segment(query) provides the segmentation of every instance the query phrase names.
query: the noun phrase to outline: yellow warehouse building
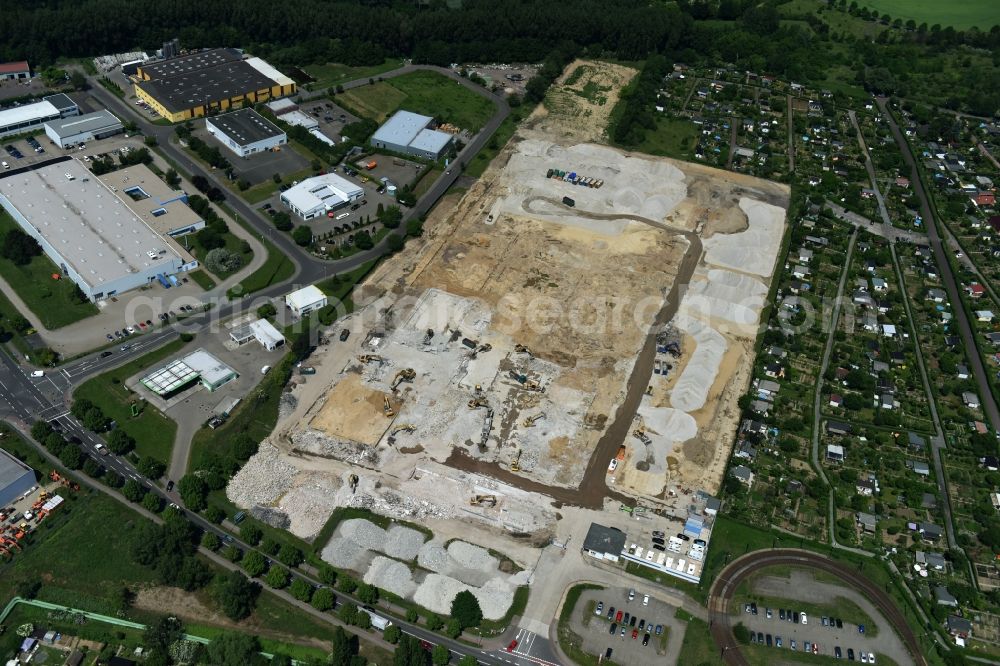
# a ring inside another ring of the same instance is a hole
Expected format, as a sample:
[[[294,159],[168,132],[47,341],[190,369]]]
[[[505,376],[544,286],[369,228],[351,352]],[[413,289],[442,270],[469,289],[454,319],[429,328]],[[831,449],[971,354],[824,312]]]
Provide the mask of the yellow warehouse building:
[[[254,57],[245,58],[239,50],[228,48],[215,48],[140,66],[136,73],[135,91],[137,96],[152,107],[160,116],[174,122],[182,121],[294,94],[297,90],[294,82],[262,59]]]

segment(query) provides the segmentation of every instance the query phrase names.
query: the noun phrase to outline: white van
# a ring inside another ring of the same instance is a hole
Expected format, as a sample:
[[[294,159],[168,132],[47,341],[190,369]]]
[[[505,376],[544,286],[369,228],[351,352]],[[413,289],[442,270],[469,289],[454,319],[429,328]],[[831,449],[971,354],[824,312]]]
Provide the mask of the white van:
[[[265,375],[270,371],[271,367],[272,366],[266,365],[261,368],[261,375]]]
[[[32,371],[30,376],[33,378],[40,378],[44,376],[44,371],[40,370],[34,370],[36,371]]]
[[[5,161],[1,161],[0,164],[6,171],[6,169],[10,169],[10,165]]]

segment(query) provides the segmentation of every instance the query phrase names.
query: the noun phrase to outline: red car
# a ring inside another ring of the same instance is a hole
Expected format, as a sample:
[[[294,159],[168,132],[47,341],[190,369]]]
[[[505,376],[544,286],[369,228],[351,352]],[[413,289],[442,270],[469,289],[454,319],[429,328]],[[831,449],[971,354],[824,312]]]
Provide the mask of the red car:
[[[620,624],[623,616],[623,611],[618,611],[615,617],[615,622]]]
[[[512,640],[510,644],[507,647],[507,652],[513,652],[513,651],[518,645],[518,641],[516,640]]]
[[[632,633],[632,639],[635,640],[637,639],[639,633],[637,629],[634,629]]]

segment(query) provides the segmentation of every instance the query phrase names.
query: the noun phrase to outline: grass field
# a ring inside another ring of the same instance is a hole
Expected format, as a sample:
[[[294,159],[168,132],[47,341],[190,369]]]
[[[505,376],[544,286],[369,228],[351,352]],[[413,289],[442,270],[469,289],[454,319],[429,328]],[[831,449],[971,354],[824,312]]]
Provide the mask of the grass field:
[[[267,258],[263,265],[229,290],[230,297],[245,296],[265,288],[273,284],[281,282],[291,277],[295,270],[294,264],[272,243],[265,239],[261,240],[268,254]]]
[[[214,287],[216,283],[206,270],[199,269],[187,273],[187,276],[197,284],[204,290],[208,290]]]
[[[349,90],[336,97],[353,110],[380,123],[400,108],[417,113],[431,116],[475,133],[486,123],[493,113],[494,107],[489,101],[446,77],[432,71],[416,71],[385,81]]]
[[[926,22],[929,27],[939,23],[942,27],[951,26],[957,29],[966,29],[977,26],[981,31],[987,32],[995,25],[1000,25],[1000,4],[994,0],[952,0],[946,3],[939,0],[862,0],[858,3],[882,14],[887,14],[894,19],[913,20],[918,24]]]
[[[85,300],[81,303],[75,299],[76,284],[68,279],[54,280],[51,275],[59,273],[59,269],[43,254],[33,258],[31,262],[24,266],[19,266],[0,256],[0,274],[38,318],[43,326],[49,329],[57,329],[98,313],[98,308],[92,303]],[[0,235],[19,227],[6,211],[0,210]]]
[[[482,175],[492,160],[502,149],[514,134],[520,121],[530,113],[533,107],[522,107],[512,109],[511,113],[500,125],[487,143],[468,164],[464,173],[477,178]]]
[[[379,65],[356,67],[335,63],[330,63],[318,65],[308,65],[301,68],[317,81],[309,84],[314,88],[322,88],[359,79],[378,77],[379,75],[403,65],[402,61],[388,59]]]
[[[634,148],[638,151],[652,155],[660,155],[689,161],[694,159],[694,149],[697,144],[698,130],[694,124],[687,120],[662,117],[657,119],[656,128],[652,131],[648,131],[642,143]]]
[[[151,405],[145,404],[123,384],[126,379],[177,352],[187,343],[176,340],[155,351],[113,370],[88,380],[74,392],[74,399],[85,398],[90,400],[102,410],[106,416],[116,420],[121,428],[136,440],[136,452],[142,456],[149,456],[169,464],[177,424]],[[131,417],[130,402],[137,400],[141,410],[138,417]]]

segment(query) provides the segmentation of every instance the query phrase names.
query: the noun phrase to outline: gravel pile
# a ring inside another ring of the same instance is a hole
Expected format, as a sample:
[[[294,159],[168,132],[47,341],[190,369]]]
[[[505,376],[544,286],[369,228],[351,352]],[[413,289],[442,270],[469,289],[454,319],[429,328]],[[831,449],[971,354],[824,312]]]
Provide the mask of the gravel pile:
[[[499,566],[499,560],[483,548],[463,541],[454,541],[449,544],[447,551],[451,558],[462,567],[485,572],[495,572]]]
[[[435,541],[431,541],[426,543],[420,548],[417,559],[418,564],[422,567],[431,571],[442,573],[449,573],[452,567],[452,563],[447,552],[440,542]]]
[[[417,585],[412,579],[412,574],[406,565],[393,559],[382,556],[376,556],[363,577],[365,583],[376,586],[404,598],[411,598],[417,590]]]
[[[355,570],[359,570],[361,564],[369,553],[366,549],[362,548],[356,543],[350,540],[334,536],[321,551],[321,559],[335,567]]]
[[[413,600],[420,605],[436,613],[446,615],[450,614],[451,604],[457,594],[464,590],[476,591],[473,588],[450,577],[432,573],[427,576],[414,595]]]
[[[324,457],[331,457],[352,464],[375,469],[379,469],[381,462],[381,457],[373,447],[350,441],[334,439],[317,430],[306,430],[293,433],[292,440],[296,450]]]
[[[480,588],[471,590],[479,602],[485,618],[492,620],[497,620],[503,617],[513,602],[515,588],[502,578],[498,577],[489,581]]]
[[[279,449],[268,443],[262,442],[258,451],[231,480],[226,490],[227,497],[236,505],[245,508],[260,505],[264,506],[271,505],[292,487],[297,471],[295,467],[279,459]]]
[[[336,534],[355,543],[363,549],[384,551],[386,539],[386,531],[366,519],[349,519],[341,523],[336,530]]]
[[[251,515],[255,518],[273,527],[280,529],[288,529],[291,525],[291,521],[288,515],[283,511],[269,507],[254,506],[250,510]]]
[[[399,525],[391,525],[387,531],[383,552],[392,557],[403,560],[411,561],[416,558],[425,540],[425,535],[419,531]]]
[[[292,392],[286,391],[281,394],[279,401],[279,421],[284,420],[294,412],[298,405],[298,400]]]

